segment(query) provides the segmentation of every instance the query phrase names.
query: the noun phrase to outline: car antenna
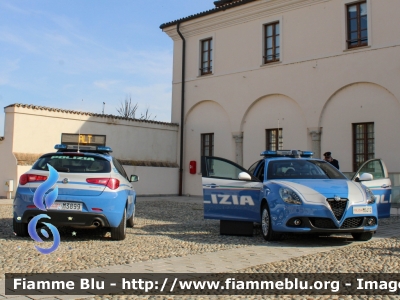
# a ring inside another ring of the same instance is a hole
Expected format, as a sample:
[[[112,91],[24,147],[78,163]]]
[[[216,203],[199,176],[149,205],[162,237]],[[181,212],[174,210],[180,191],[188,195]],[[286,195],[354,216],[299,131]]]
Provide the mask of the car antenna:
[[[80,125],[78,132],[78,147],[77,152],[80,153],[80,130],[81,126]],[[83,98],[81,104],[81,109],[80,113],[82,113],[83,102]],[[81,115],[80,118],[82,117]]]

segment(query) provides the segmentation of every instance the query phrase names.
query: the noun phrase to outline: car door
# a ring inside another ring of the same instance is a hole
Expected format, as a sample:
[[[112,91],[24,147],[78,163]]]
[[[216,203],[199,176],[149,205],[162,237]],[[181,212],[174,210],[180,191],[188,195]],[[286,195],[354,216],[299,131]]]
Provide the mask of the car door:
[[[241,221],[259,222],[260,218],[260,197],[263,184],[260,180],[249,174],[246,169],[231,161],[217,157],[203,156],[201,162],[204,205],[204,219],[211,219]]]
[[[372,159],[365,162],[359,169],[355,174],[352,179],[353,180],[360,177],[363,173],[368,173],[372,175],[373,179],[369,181],[362,181],[361,183],[370,188],[376,197],[376,201],[378,210],[378,218],[386,218],[390,217],[391,199],[391,181],[388,175],[387,169],[384,163],[381,159]]]

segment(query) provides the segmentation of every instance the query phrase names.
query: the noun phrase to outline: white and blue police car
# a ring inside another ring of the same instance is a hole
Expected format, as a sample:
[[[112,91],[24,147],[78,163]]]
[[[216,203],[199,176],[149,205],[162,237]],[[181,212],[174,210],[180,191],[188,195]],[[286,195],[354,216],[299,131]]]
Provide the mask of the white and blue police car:
[[[262,234],[266,240],[275,240],[281,237],[283,233],[314,233],[320,235],[328,235],[336,233],[347,233],[352,235],[355,240],[370,240],[378,226],[378,218],[390,217],[391,184],[386,167],[381,159],[373,159],[364,163],[351,180],[329,163],[323,160],[312,158],[313,153],[309,151],[292,150],[262,151],[263,159],[256,162],[247,170],[233,162],[220,157],[203,156],[201,165],[204,202],[204,218],[220,220],[220,234],[253,235],[253,223],[261,223]]]
[[[52,219],[46,221],[56,226],[71,226],[93,228],[98,227],[109,228],[112,239],[119,240],[125,239],[127,226],[134,227],[136,196],[132,183],[138,181],[138,176],[132,174],[129,179],[124,169],[117,159],[111,156],[112,148],[104,146],[82,145],[83,146],[59,144],[55,146],[56,152],[43,155],[34,163],[31,169],[20,177],[13,205],[13,224],[14,232],[20,236],[28,236],[27,226],[30,220],[43,212],[36,207],[33,201],[34,193],[39,186],[46,181],[49,175],[48,164],[58,172],[59,177],[56,184],[58,188],[58,196],[55,202],[47,209],[46,214]]]

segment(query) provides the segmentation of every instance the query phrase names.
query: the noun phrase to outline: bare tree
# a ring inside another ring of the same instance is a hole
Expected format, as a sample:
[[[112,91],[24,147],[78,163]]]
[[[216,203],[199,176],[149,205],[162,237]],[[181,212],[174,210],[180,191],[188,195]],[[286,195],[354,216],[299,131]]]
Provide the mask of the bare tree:
[[[122,103],[121,101],[121,105],[120,107],[116,109],[120,116],[127,118],[135,118],[135,114],[138,107],[138,103],[133,106],[131,102],[131,98],[126,98],[124,102]]]
[[[141,115],[140,119],[143,120],[150,120],[152,115],[153,114],[149,113],[149,108],[146,108],[145,114],[141,114]],[[155,120],[156,116],[156,114],[153,119],[151,120]]]
[[[131,102],[131,98],[130,96],[128,101],[128,96],[123,103],[122,101],[120,107],[116,109],[120,116],[127,118],[133,118],[135,119],[136,112],[138,108],[138,103],[134,104],[133,106]],[[147,108],[144,114],[142,113],[139,119],[142,120],[150,120],[152,115],[153,114],[149,113],[149,108]],[[151,120],[155,120],[156,116],[153,116],[155,117]]]

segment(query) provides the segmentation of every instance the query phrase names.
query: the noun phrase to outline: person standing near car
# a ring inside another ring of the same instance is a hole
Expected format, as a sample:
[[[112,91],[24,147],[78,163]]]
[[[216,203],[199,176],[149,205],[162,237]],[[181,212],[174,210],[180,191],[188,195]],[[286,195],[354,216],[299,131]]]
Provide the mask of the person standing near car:
[[[339,170],[339,164],[338,160],[332,158],[331,153],[332,152],[325,152],[324,155],[324,160],[328,162],[334,166]]]

